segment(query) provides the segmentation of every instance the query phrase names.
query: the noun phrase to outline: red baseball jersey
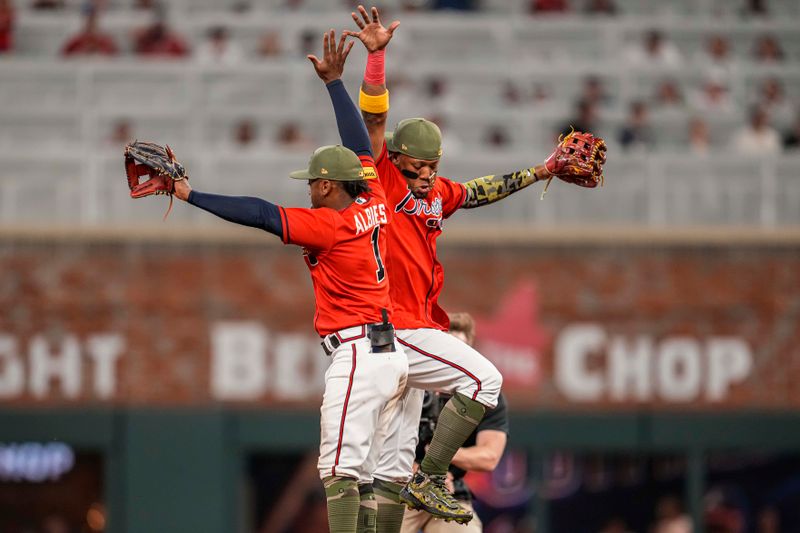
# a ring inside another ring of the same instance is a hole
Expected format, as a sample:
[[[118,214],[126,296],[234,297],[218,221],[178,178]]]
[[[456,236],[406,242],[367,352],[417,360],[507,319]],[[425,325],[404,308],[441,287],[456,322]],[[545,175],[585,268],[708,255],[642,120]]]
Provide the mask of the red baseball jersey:
[[[382,321],[381,309],[386,309],[391,319],[392,307],[384,262],[387,246],[386,227],[389,223],[391,215],[383,190],[377,179],[369,180],[371,192],[360,195],[349,207],[339,211],[329,208],[280,208],[283,227],[283,243],[302,246],[305,260],[311,274],[316,303],[314,326],[319,335],[323,336],[348,327]],[[362,156],[362,162],[365,168],[373,167],[372,157]]]
[[[390,160],[389,160],[385,142],[377,163],[378,176],[385,191],[388,206],[392,212],[392,223],[387,229],[389,255],[385,260],[390,279],[390,290],[394,311],[394,324],[397,329],[433,328],[444,330],[449,328],[448,314],[437,304],[444,280],[444,272],[436,254],[436,240],[442,231],[442,222],[462,206],[466,197],[466,188],[461,184],[439,176],[426,199],[415,199],[407,187],[405,178]]]

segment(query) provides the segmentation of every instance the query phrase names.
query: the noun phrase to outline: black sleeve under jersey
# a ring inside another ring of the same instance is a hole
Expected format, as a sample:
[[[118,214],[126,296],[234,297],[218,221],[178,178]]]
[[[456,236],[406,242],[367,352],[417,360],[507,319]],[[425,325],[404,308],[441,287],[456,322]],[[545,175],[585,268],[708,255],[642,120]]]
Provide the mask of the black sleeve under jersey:
[[[478,433],[485,430],[494,430],[501,431],[507,434],[509,433],[509,426],[507,404],[504,396],[500,393],[497,406],[493,409],[487,409],[484,417],[476,428],[475,433]]]

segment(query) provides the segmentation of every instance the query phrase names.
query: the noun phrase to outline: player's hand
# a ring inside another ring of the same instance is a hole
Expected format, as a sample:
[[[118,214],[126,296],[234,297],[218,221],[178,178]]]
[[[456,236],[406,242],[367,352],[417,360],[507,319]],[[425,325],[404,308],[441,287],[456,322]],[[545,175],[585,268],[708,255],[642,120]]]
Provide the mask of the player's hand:
[[[180,200],[187,201],[192,188],[188,181],[189,180],[182,180],[180,181],[176,181],[174,185],[174,196]]]
[[[378,9],[375,7],[371,7],[371,19],[363,5],[358,5],[358,11],[361,17],[354,12],[350,13],[353,19],[361,31],[355,32],[344,30],[342,35],[356,37],[362,42],[369,52],[373,52],[385,48],[391,39],[396,28],[400,25],[399,21],[392,22],[388,28],[385,28],[380,21]]]
[[[331,30],[323,35],[323,56],[322,60],[313,55],[306,56],[312,63],[318,76],[327,84],[328,83],[341,78],[347,57],[354,43],[353,40],[345,45],[346,37],[343,33],[337,47],[336,41],[335,32],[332,28]]]

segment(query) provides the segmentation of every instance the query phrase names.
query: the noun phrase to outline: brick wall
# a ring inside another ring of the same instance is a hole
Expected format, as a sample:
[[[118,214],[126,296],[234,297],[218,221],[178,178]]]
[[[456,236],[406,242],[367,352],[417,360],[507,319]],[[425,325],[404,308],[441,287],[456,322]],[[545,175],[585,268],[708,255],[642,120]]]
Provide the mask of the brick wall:
[[[800,254],[797,247],[606,246],[478,247],[450,245],[441,252],[447,280],[442,301],[448,310],[466,310],[476,315],[482,346],[506,373],[507,391],[515,403],[533,407],[624,408],[661,405],[800,408]],[[51,404],[96,402],[187,405],[211,403],[212,345],[209,334],[214,324],[233,322],[261,323],[273,341],[276,335],[296,334],[308,339],[305,363],[318,379],[319,367],[311,323],[314,302],[307,271],[298,249],[275,246],[201,244],[62,242],[21,243],[10,240],[0,243],[0,400],[7,404]],[[81,355],[79,387],[64,386],[61,374],[50,375],[36,369],[34,339],[57,360],[67,339],[77,342]],[[92,355],[92,341],[111,333],[124,343],[113,363],[112,391]],[[649,368],[610,370],[610,344],[626,346],[628,361],[639,338],[650,348],[637,361]],[[710,376],[710,339],[732,339],[748,348],[748,360],[720,355],[716,361],[718,377]],[[683,343],[691,353],[693,338],[699,350],[698,385],[684,379],[686,356],[666,353]],[[575,356],[574,344],[593,331],[604,338]],[[277,384],[246,403],[257,405],[284,399],[275,393]],[[319,401],[318,391],[290,401],[308,405]],[[660,383],[668,358],[674,383]],[[578,370],[568,368],[569,352],[580,362]],[[583,383],[595,392],[582,395]]]

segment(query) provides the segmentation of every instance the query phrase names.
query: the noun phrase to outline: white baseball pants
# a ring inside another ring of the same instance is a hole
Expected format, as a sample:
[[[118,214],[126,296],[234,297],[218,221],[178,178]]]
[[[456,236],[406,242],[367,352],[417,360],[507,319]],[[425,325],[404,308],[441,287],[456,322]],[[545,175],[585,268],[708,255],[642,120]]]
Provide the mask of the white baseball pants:
[[[424,390],[433,390],[452,394],[458,392],[491,408],[496,407],[502,383],[502,376],[492,363],[469,345],[443,331],[427,328],[423,329],[399,330],[395,333],[408,358],[408,388],[404,393],[400,402],[401,410],[398,422],[390,426],[373,476],[386,481],[405,482],[410,478],[418,436],[418,430]]]
[[[319,477],[339,476],[370,480],[379,453],[372,448],[381,449],[387,433],[399,431],[400,418],[399,413],[400,399],[406,384],[408,364],[405,354],[398,344],[396,352],[371,353],[369,340],[362,326],[342,330],[338,332],[343,342],[331,355],[331,364],[325,375],[325,388],[321,410],[320,456],[318,462]],[[370,465],[367,457],[372,457]]]

